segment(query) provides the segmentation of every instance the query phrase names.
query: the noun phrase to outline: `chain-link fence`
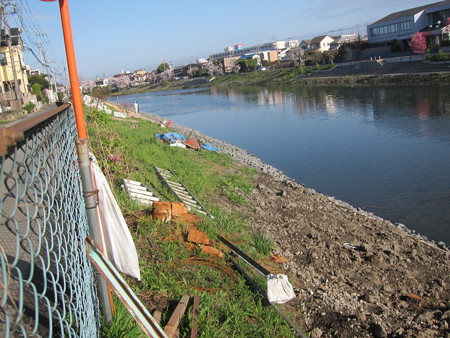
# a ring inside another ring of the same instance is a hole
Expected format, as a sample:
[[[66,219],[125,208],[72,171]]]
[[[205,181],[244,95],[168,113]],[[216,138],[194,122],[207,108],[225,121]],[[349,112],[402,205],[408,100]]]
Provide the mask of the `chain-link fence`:
[[[0,157],[0,186],[0,337],[30,336],[57,337],[62,336],[99,337],[99,313],[93,269],[85,253],[84,240],[88,232],[88,227],[75,145],[76,129],[72,109],[68,104],[31,118],[0,128]]]

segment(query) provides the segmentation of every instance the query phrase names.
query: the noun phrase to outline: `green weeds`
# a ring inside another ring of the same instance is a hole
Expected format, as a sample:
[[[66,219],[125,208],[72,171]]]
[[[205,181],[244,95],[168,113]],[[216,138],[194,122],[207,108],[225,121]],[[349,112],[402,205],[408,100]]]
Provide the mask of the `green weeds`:
[[[253,245],[257,252],[267,257],[274,248],[275,247],[273,239],[268,235],[262,232],[257,232],[252,235],[252,239]]]
[[[120,188],[123,178],[137,180],[152,188],[159,195],[171,201],[177,200],[156,175],[154,166],[172,170],[214,216],[214,220],[202,216],[198,228],[208,234],[209,238],[216,242],[219,234],[240,240],[243,249],[251,256],[265,255],[271,243],[267,238],[253,237],[247,233],[246,214],[251,212],[245,208],[247,195],[252,193],[256,171],[238,164],[225,154],[168,147],[166,143],[156,140],[155,134],[169,131],[151,122],[143,120],[125,120],[113,119],[102,113],[87,109],[89,132],[92,149],[101,167],[110,181],[128,224],[138,252],[141,270],[141,282],[125,276],[128,283],[151,313],[155,310],[162,311],[162,327],[167,321],[183,294],[200,295],[199,333],[201,337],[292,337],[293,333],[289,327],[271,307],[264,304],[261,298],[230,265],[224,258],[213,258],[202,253],[201,245],[186,242],[188,226],[157,222],[152,219],[150,210],[132,202]],[[122,306],[116,302],[116,315],[113,322],[102,326],[104,337],[139,337],[143,335]],[[187,312],[181,323],[181,336],[189,336],[191,312]],[[241,211],[228,211],[231,204]]]
[[[112,322],[107,323],[102,319],[102,338],[132,337],[141,338],[147,337],[146,336],[122,303],[114,296],[113,300],[115,311],[114,316]]]

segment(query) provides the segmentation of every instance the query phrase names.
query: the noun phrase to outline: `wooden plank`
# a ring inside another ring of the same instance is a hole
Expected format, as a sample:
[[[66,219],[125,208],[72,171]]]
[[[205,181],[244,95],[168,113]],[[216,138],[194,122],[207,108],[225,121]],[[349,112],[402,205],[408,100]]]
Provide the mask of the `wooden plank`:
[[[174,337],[182,317],[183,316],[189,302],[190,296],[188,295],[183,295],[174,312],[173,313],[164,329],[164,331],[168,337]]]
[[[159,326],[161,323],[162,313],[160,311],[156,310],[155,310],[153,314],[153,317],[154,319],[157,323]]]
[[[193,301],[193,306],[192,323],[191,338],[196,338],[198,334],[198,324],[199,304],[199,296],[197,295],[195,295]]]

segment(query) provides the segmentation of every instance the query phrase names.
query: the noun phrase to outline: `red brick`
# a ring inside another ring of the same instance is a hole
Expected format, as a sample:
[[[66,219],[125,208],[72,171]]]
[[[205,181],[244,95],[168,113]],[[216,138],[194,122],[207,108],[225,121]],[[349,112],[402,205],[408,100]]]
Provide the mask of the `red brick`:
[[[205,233],[195,228],[191,228],[189,231],[188,237],[188,241],[201,244],[206,244],[206,245],[210,244],[211,241]]]
[[[202,249],[201,252],[205,254],[210,254],[208,255],[216,256],[221,258],[224,257],[224,253],[221,251],[217,249],[210,246],[203,246],[202,244],[201,249]]]

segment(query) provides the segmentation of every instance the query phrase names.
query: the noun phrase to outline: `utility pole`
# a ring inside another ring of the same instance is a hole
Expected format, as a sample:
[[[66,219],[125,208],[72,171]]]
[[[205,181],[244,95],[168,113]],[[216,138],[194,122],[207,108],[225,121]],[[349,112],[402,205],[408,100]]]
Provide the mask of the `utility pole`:
[[[54,68],[49,65],[50,63],[54,63],[54,60],[50,59],[47,58],[46,52],[44,47],[44,43],[41,41],[40,37],[44,37],[48,35],[45,33],[38,33],[36,34],[37,38],[39,51],[40,53],[41,61],[44,65],[45,69],[45,74],[49,79],[49,83],[51,84],[53,77],[54,91],[52,89],[52,93],[56,93],[57,89],[56,78]],[[49,73],[51,72],[52,74]]]
[[[16,66],[13,49],[12,48],[12,39],[10,33],[10,29],[7,16],[10,14],[16,14],[16,9],[14,4],[10,1],[1,0],[0,13],[1,17],[1,21],[4,33],[4,37],[6,38],[10,56],[11,64],[12,71],[14,79],[15,100],[20,102],[20,107],[22,103],[22,95],[20,89],[17,73]],[[7,13],[7,7],[10,6],[13,8],[12,12]]]
[[[46,75],[50,77],[48,63],[52,60],[48,60],[46,54],[45,50],[43,46],[43,43],[40,38],[41,36],[43,37],[47,35],[46,33],[37,33],[36,36],[37,36],[38,46],[41,58],[42,63],[44,64]]]

